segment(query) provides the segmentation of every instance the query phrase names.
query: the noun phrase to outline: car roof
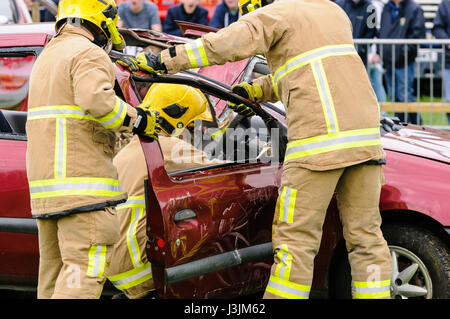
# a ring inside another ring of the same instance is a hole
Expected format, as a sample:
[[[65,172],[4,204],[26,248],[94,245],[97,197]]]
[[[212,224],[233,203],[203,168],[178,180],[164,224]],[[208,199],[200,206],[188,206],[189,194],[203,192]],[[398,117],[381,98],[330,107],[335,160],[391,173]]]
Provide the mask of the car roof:
[[[28,24],[14,24],[0,25],[0,47],[37,46],[43,46],[46,44],[48,37],[55,34],[54,23],[32,23]]]

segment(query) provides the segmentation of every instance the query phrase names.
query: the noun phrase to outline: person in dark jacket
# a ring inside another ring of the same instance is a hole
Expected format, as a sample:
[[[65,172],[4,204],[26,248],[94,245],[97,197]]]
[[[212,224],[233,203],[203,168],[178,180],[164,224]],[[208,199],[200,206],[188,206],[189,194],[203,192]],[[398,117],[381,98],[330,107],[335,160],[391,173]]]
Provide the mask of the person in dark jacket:
[[[166,18],[163,23],[163,32],[177,36],[182,36],[181,31],[175,21],[176,20],[184,21],[189,22],[196,23],[204,25],[208,25],[208,11],[204,8],[198,5],[199,0],[181,0],[181,4],[175,6],[168,9]]]
[[[56,21],[56,15],[52,13],[47,9],[43,9],[45,10],[41,11],[41,22],[51,22]],[[52,0],[52,1],[57,7],[60,1],[60,0]]]
[[[371,39],[377,37],[376,20],[371,17],[376,17],[376,11],[375,7],[371,4],[370,0],[337,0],[336,2],[348,15],[353,27],[353,38],[358,39]],[[366,66],[367,66],[368,45],[360,45],[357,49],[359,55],[363,61]]]
[[[224,0],[215,7],[214,13],[212,17],[210,22],[210,26],[216,28],[222,28],[226,27],[232,23],[237,21],[240,16],[238,5],[238,0]]]
[[[450,39],[450,0],[443,0],[440,4],[434,20],[434,24],[432,32],[434,36],[438,39]],[[448,45],[446,49],[445,62],[444,83],[444,87],[445,99],[448,104],[450,101],[450,45]],[[450,124],[450,113],[447,113],[447,118],[449,126]]]
[[[417,45],[395,45],[394,52],[391,44],[383,46],[383,60],[386,71],[386,79],[388,91],[391,101],[404,102],[415,102],[413,82],[414,82],[414,71],[415,59],[417,55]],[[419,4],[412,0],[390,0],[384,7],[381,18],[381,25],[379,35],[379,39],[421,39],[425,38],[425,23],[424,14]],[[404,113],[394,113],[401,120],[410,122],[414,124],[420,124],[422,120],[419,113],[408,113],[408,119],[404,119]],[[405,95],[405,88],[407,93]]]

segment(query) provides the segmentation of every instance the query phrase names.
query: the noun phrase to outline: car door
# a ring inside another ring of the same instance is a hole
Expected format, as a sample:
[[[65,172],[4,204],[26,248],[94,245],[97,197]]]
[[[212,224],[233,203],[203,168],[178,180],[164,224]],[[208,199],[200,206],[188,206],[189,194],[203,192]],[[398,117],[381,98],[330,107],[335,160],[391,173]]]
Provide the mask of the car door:
[[[149,237],[147,252],[153,267],[153,275],[158,292],[164,297],[197,298],[232,297],[260,290],[265,286],[273,259],[271,253],[271,227],[281,174],[281,160],[273,153],[268,153],[262,148],[258,151],[248,152],[242,157],[237,157],[232,147],[226,147],[225,162],[170,171],[164,167],[164,155],[157,143],[151,143],[142,139],[142,145],[147,161],[149,176],[147,197],[148,207],[148,225],[147,232]],[[192,77],[165,76],[158,81],[192,85],[205,92],[211,100],[217,101],[227,99],[247,103],[224,88],[205,80]],[[223,136],[223,146],[230,137],[236,141],[242,139],[242,135],[236,136],[227,133],[231,128],[231,124]],[[266,139],[278,151],[279,136],[274,139]],[[267,120],[270,116],[257,106],[252,106]],[[257,123],[264,123],[257,115],[253,121]],[[256,254],[256,258],[249,258],[248,251]],[[228,265],[236,266],[218,271]],[[273,126],[269,132],[278,132]],[[256,137],[258,141],[265,139],[261,136]],[[242,261],[234,264],[233,259]]]
[[[0,48],[0,113],[0,164],[0,277],[0,287],[3,283],[11,285],[20,284],[26,286],[33,286],[37,282],[38,264],[38,248],[37,231],[35,220],[31,219],[31,214],[28,183],[26,173],[25,159],[27,140],[25,130],[26,112],[27,108],[29,75],[36,58],[43,49],[39,47],[6,47]]]

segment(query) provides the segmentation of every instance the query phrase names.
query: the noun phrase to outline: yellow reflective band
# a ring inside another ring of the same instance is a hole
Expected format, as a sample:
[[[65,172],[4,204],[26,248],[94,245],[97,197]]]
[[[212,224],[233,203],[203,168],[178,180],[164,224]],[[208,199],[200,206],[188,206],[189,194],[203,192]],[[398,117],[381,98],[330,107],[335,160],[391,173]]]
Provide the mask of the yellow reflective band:
[[[66,119],[62,118],[56,120],[55,146],[54,165],[54,178],[66,178],[66,170],[67,148],[67,134]]]
[[[288,281],[271,275],[267,286],[266,291],[275,295],[288,299],[308,299],[311,287],[309,286],[299,284]]]
[[[124,102],[116,96],[116,103],[114,108],[110,113],[105,116],[98,119],[98,122],[107,129],[115,129],[120,127],[124,121],[125,118],[127,114],[127,109],[125,106],[125,102]]]
[[[288,245],[284,244],[277,246],[278,250],[276,255],[279,261],[280,261],[276,267],[274,275],[279,278],[286,280],[289,280],[290,276],[290,272],[292,267],[292,258],[293,260],[292,254],[289,253],[288,249]]]
[[[354,293],[354,297],[358,299],[369,299],[386,298],[390,297],[390,279],[382,281],[375,281],[365,282],[353,281],[353,285],[355,290]]]
[[[102,245],[92,245],[90,248],[88,255],[89,259],[88,264],[87,275],[91,277],[102,277],[104,273],[105,269],[106,259],[106,246]]]
[[[46,198],[65,196],[93,196],[114,197],[123,194],[123,190],[119,184],[118,180],[105,178],[81,177],[72,177],[70,178],[62,178],[45,180],[31,181],[29,182],[30,194],[31,199]]]
[[[148,280],[152,279],[151,263],[149,262],[139,267],[120,274],[108,277],[108,278],[115,287],[122,290],[131,288],[140,284]]]
[[[390,286],[390,279],[386,280],[380,281],[371,281],[367,282],[353,281],[353,285],[356,287],[365,288],[374,288],[381,287]]]
[[[390,297],[390,292],[388,289],[387,291],[375,293],[362,293],[354,292],[354,298],[357,299],[377,299],[386,298]]]
[[[272,85],[275,95],[278,100],[281,100],[279,96],[277,91],[276,86],[275,80],[272,74],[270,74],[271,82],[272,80]]]
[[[140,220],[144,215],[144,208],[138,208],[134,207],[136,208],[132,208],[132,211],[130,220],[130,224],[127,231],[127,245],[131,260],[135,268],[140,267],[141,265],[141,256],[140,249],[138,244],[136,235],[137,231],[137,227]]]
[[[328,152],[333,151],[351,148],[374,146],[375,145],[381,145],[380,132],[380,128],[369,128],[371,129],[366,129],[343,131],[333,134],[328,134],[299,140],[288,143],[285,159],[285,161]]]
[[[145,196],[128,196],[128,198],[126,202],[122,204],[117,205],[114,209],[119,210],[129,208],[145,208],[146,206],[145,200]]]
[[[280,197],[280,208],[279,221],[285,222],[289,224],[293,223],[293,219],[294,215],[296,198],[297,194],[297,190],[292,188],[288,187],[285,186]]]
[[[332,56],[337,56],[344,55],[357,54],[353,44],[345,44],[341,45],[333,45],[321,47],[301,54],[294,57],[290,59],[283,65],[277,69],[273,76],[274,90],[278,93],[278,82],[285,76],[291,72],[312,62],[318,60],[326,58]]]
[[[139,222],[145,215],[145,196],[129,196],[126,202],[117,206],[116,210],[131,208],[131,214],[130,223],[128,228],[126,237],[128,250],[133,264],[135,268],[139,268],[142,262],[141,259],[141,254],[136,235],[137,231],[137,227]]]
[[[29,109],[27,115],[27,120],[49,119],[54,118],[58,119],[63,118],[67,118],[88,120],[98,122],[107,129],[114,129],[121,126],[126,116],[127,112],[126,103],[116,97],[116,103],[113,110],[106,115],[100,118],[96,118],[89,114],[86,114],[81,107],[73,105],[61,105],[38,107]]]
[[[225,133],[227,128],[228,128],[230,124],[227,125],[219,130],[211,134],[211,137],[213,140],[221,136]]]
[[[48,106],[32,108],[28,110],[27,116],[27,120],[49,119],[52,118],[72,118],[88,120],[96,121],[98,120],[90,115],[84,113],[80,106],[66,105],[56,105],[54,106]]]
[[[209,65],[209,61],[208,61],[205,49],[201,40],[202,39],[197,39],[193,41],[186,44],[185,43],[185,47],[191,66],[191,68],[196,68],[200,67],[207,66]]]
[[[322,63],[319,59],[318,61],[314,61],[311,65],[321,101],[324,115],[325,115],[326,124],[328,133],[335,133],[339,131],[338,123],[333,101],[325,72]]]

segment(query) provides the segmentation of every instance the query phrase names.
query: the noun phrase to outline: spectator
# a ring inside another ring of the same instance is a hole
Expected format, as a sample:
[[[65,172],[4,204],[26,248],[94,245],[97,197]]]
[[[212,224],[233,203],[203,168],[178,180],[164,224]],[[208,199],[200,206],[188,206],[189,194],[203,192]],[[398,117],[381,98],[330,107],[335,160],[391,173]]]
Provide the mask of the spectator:
[[[208,25],[208,11],[204,8],[198,5],[199,0],[181,0],[181,4],[175,6],[168,9],[166,17],[163,24],[163,31],[166,33],[181,37],[182,35],[181,31],[175,21],[176,20],[184,21],[189,22],[196,23],[204,25]]]
[[[383,49],[383,60],[386,71],[386,79],[388,91],[391,101],[404,102],[415,102],[413,82],[414,84],[414,75],[415,59],[417,55],[417,45],[396,45],[394,52],[391,45],[385,45]],[[379,38],[394,39],[421,39],[425,37],[425,22],[423,10],[414,0],[391,0],[384,6],[381,18],[381,24],[379,34]],[[422,120],[419,113],[409,113],[407,119],[404,118],[404,113],[394,113],[400,120],[410,122],[414,124],[421,124]],[[393,54],[395,58],[393,61]]]
[[[337,0],[336,2],[348,15],[353,27],[353,38],[360,39],[371,39],[376,37],[377,33],[376,25],[370,21],[371,16],[376,13],[375,8],[371,3],[370,0]],[[357,49],[359,55],[366,66],[367,64],[368,45],[359,45]]]
[[[118,6],[120,20],[118,26],[128,28],[136,28],[152,30],[160,31],[162,30],[161,23],[159,16],[158,7],[153,3],[146,0],[129,0],[129,1],[120,3]]]
[[[46,5],[41,6],[37,0],[24,0],[24,2],[33,20],[33,22],[52,22],[56,21],[56,16],[49,10],[48,9]],[[49,0],[52,2],[57,6],[58,6],[60,0]]]
[[[213,16],[210,23],[210,26],[216,28],[223,28],[238,20],[240,16],[238,5],[238,0],[223,0],[223,2],[219,3],[215,8]]]
[[[56,21],[56,15],[52,13],[47,9],[46,9],[42,12],[41,13],[41,21],[46,22],[51,22]],[[57,6],[59,5],[60,0],[50,0]]]
[[[434,20],[434,25],[432,31],[434,36],[439,39],[450,39],[450,1],[446,0],[443,0],[440,4]],[[444,80],[444,87],[445,99],[448,104],[450,101],[450,44],[446,49],[445,65]],[[449,126],[450,124],[450,113],[447,113],[447,118]]]

